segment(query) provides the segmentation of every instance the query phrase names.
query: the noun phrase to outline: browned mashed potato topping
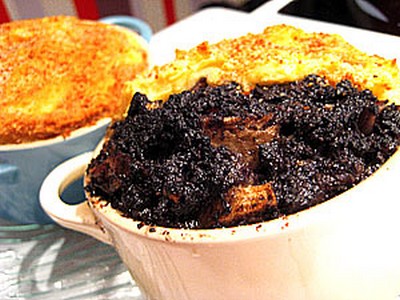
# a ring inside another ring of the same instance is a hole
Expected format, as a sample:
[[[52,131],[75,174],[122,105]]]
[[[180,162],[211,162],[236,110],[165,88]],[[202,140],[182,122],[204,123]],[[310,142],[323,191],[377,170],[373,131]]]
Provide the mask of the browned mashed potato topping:
[[[86,189],[93,203],[104,200],[125,216],[146,224],[182,228],[209,228],[235,226],[260,222],[295,213],[323,202],[353,187],[376,171],[400,146],[400,106],[395,104],[399,99],[399,74],[395,61],[365,54],[351,46],[338,36],[305,32],[292,27],[282,25],[266,28],[262,34],[252,34],[211,45],[204,43],[188,51],[177,51],[177,59],[167,65],[156,67],[128,84],[128,88],[134,95],[125,119],[115,123],[103,149],[88,167]]]
[[[147,68],[147,49],[135,33],[112,25],[65,16],[57,16],[38,19],[16,21],[0,25],[0,144],[11,144],[28,142],[55,137],[60,135],[68,136],[70,132],[81,127],[92,125],[102,118],[108,117],[112,118],[120,116],[126,109],[129,101],[123,101],[122,88],[124,83],[135,78],[136,74]]]
[[[374,55],[369,55],[356,48],[344,40],[341,36],[322,33],[306,32],[298,28],[286,25],[277,25],[265,28],[263,32],[256,34],[250,33],[239,38],[223,40],[215,44],[204,42],[187,51],[177,50],[175,61],[161,66],[156,66],[142,76],[127,84],[127,95],[129,99],[134,92],[146,94],[150,100],[167,99],[169,95],[189,89],[202,77],[206,77],[209,84],[218,85],[232,81],[239,83],[246,92],[257,84],[263,84],[282,83],[301,79],[310,74],[315,74],[325,77],[332,85],[344,79],[348,79],[357,87],[361,89],[369,89],[380,99],[400,99],[400,75],[395,59],[387,59]]]

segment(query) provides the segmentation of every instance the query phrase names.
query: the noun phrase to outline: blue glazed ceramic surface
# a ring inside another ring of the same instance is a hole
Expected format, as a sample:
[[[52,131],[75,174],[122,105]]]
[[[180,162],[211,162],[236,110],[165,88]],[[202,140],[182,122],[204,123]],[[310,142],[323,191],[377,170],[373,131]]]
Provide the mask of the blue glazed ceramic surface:
[[[93,150],[103,137],[109,122],[103,123],[83,134],[66,139],[58,138],[52,141],[48,141],[41,143],[27,145],[3,146],[0,147],[0,218],[15,222],[19,224],[41,224],[52,223],[51,219],[44,213],[38,202],[38,195],[41,184],[46,175],[57,165],[67,159],[81,153]],[[70,195],[80,195],[82,190],[81,186],[78,182],[68,193]]]
[[[121,15],[111,15],[113,16],[108,16],[100,19],[99,21],[124,27],[136,32],[137,33],[141,36],[148,42],[149,42],[152,36],[152,30],[150,26],[145,22],[141,20],[134,17]]]
[[[71,138],[63,139],[59,138],[51,141],[36,144],[8,146],[0,146],[0,219],[8,220],[17,224],[47,224],[53,222],[41,208],[38,201],[38,195],[41,184],[48,173],[59,164],[65,160],[82,153],[93,150],[103,137],[109,123],[90,129],[87,133]],[[152,35],[152,31],[149,25],[145,22],[139,19],[128,16],[110,16],[99,20],[99,21],[124,27],[137,32],[148,43]],[[66,193],[66,202],[70,198],[76,200],[82,200],[81,195],[83,195],[82,184],[78,182],[71,186]]]

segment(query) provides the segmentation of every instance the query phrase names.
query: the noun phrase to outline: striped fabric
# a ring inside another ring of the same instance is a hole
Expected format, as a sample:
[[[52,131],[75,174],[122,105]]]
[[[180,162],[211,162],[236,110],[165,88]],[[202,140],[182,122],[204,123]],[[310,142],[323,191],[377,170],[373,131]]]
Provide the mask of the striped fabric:
[[[243,4],[245,0],[224,0],[226,1],[216,0],[61,0],[0,0],[0,23],[8,22],[14,20],[33,18],[55,15],[68,15],[77,16],[81,18],[95,20],[110,15],[129,15],[137,17],[149,23],[152,28],[155,32],[197,11],[201,6],[212,3],[222,2],[237,5]]]

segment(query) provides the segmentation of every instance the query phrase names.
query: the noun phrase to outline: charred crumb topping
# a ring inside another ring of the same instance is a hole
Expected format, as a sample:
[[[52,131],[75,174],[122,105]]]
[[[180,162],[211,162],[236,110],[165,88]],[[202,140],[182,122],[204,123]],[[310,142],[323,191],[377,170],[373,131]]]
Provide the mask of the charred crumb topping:
[[[91,196],[100,196],[126,216],[150,224],[171,227],[196,228],[209,228],[247,224],[267,220],[294,213],[327,200],[354,186],[377,170],[396,150],[400,143],[400,108],[379,100],[368,90],[358,91],[347,79],[332,87],[320,76],[310,75],[303,80],[280,84],[257,86],[247,94],[243,92],[241,86],[234,82],[219,86],[211,86],[204,80],[199,81],[192,90],[173,95],[164,103],[150,102],[145,95],[135,93],[126,119],[112,125],[113,133],[98,156],[89,164],[88,173],[90,181],[86,188]]]

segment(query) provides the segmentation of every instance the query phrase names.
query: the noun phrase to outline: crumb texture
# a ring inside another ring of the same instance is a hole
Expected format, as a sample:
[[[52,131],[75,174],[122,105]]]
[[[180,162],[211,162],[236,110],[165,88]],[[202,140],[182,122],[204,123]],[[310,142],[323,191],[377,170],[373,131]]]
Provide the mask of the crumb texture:
[[[150,100],[167,100],[170,95],[190,89],[201,77],[207,77],[208,82],[213,85],[219,85],[231,82],[237,82],[247,92],[259,84],[283,83],[302,79],[309,74],[316,74],[322,76],[333,85],[346,79],[359,89],[370,89],[378,99],[400,99],[400,76],[398,67],[395,59],[387,59],[374,55],[370,55],[361,51],[350,44],[338,35],[310,32],[306,32],[298,28],[286,25],[278,25],[265,28],[263,32],[255,34],[251,33],[234,39],[226,39],[214,44],[204,42],[187,51],[181,50],[176,50],[176,59],[171,63],[161,66],[156,66],[149,71],[127,84],[125,92],[129,100],[136,91],[147,95]]]
[[[400,111],[398,106],[380,100],[368,89],[360,90],[347,79],[332,85],[329,80],[317,75],[310,75],[300,80],[276,84],[257,84],[249,92],[237,82],[214,85],[203,79],[196,83],[192,89],[171,95],[167,101],[150,101],[146,95],[135,93],[125,119],[115,123],[112,132],[99,155],[90,163],[87,173],[89,180],[86,189],[91,196],[103,198],[124,215],[146,223],[169,227],[198,228],[209,228],[249,224],[295,213],[325,201],[351,188],[377,170],[398,148],[400,141]]]
[[[125,82],[134,79],[136,74],[147,68],[147,51],[136,34],[115,26],[66,16],[57,16],[38,19],[16,21],[0,25],[0,133],[0,144],[11,144],[29,142],[63,135],[68,136],[70,132],[81,127],[92,125],[102,118],[108,117],[115,118],[121,116],[129,105],[129,101],[123,101],[122,89]]]

